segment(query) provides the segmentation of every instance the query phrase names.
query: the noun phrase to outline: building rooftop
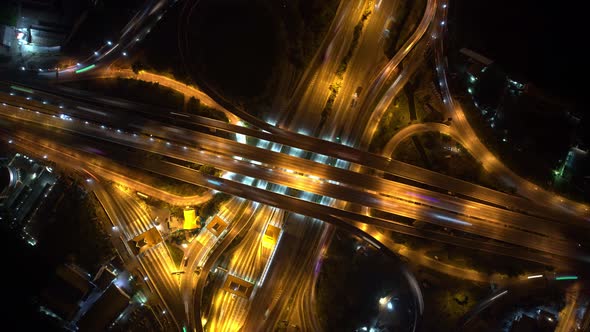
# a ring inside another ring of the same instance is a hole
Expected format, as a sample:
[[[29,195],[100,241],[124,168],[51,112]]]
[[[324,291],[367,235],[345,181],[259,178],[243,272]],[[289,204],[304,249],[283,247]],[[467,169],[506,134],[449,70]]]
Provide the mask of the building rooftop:
[[[7,166],[0,166],[0,196],[4,196],[8,193],[10,189],[15,187],[18,179],[18,174],[16,170]]]
[[[42,292],[41,296],[42,300],[48,308],[65,320],[72,320],[80,308],[80,303],[95,286],[84,273],[80,269],[70,265],[62,265],[57,268],[55,276],[51,282]]]
[[[130,298],[125,292],[113,283],[111,283],[102,295],[90,308],[78,322],[78,326],[81,331],[89,332],[96,331],[105,331],[118,317],[129,304]]]
[[[7,192],[0,195],[0,213],[9,220],[11,227],[22,226],[27,222],[30,221],[45,198],[51,192],[54,185],[57,181],[57,177],[52,173],[50,168],[40,164],[28,156],[16,153],[7,166],[10,171],[7,173],[6,167],[2,172],[3,184],[8,180],[10,189]]]
[[[100,289],[106,289],[112,282],[116,277],[116,274],[114,273],[109,269],[108,269],[106,265],[103,265],[99,270],[93,280],[94,284]]]
[[[459,52],[480,63],[484,65],[484,66],[488,66],[494,62],[490,59],[470,49],[465,48],[461,48]]]
[[[537,327],[536,320],[526,315],[522,315],[518,317],[518,318],[514,320],[512,325],[510,329],[510,332],[535,332],[537,331]]]

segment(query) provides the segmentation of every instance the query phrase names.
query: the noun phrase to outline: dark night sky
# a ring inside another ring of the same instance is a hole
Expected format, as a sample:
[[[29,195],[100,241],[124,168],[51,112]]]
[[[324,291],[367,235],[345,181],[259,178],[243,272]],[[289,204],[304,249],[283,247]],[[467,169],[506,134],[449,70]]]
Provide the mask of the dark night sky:
[[[584,17],[583,2],[560,1],[506,0],[451,0],[450,23],[458,29],[471,32],[458,34],[465,37],[464,45],[478,51],[499,63],[510,72],[518,72],[532,82],[558,96],[575,100],[579,107],[583,101],[582,97],[587,93],[585,87],[589,85],[584,81],[589,78],[581,75],[587,64],[588,55],[586,51],[588,37],[583,31],[589,19]]]

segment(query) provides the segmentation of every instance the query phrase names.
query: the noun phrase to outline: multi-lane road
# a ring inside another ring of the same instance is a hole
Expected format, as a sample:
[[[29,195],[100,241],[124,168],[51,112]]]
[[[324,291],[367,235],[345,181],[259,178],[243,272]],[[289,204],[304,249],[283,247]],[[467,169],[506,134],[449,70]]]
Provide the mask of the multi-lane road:
[[[319,154],[318,159],[328,156],[357,164],[365,165],[370,168],[415,182],[437,188],[441,191],[446,192],[451,191],[456,194],[491,203],[510,209],[516,209],[527,213],[550,217],[554,219],[575,220],[583,220],[589,213],[577,214],[578,209],[567,210],[563,205],[555,209],[542,208],[533,201],[509,195],[450,177],[383,157],[369,153],[359,151],[347,146],[298,134],[286,134],[284,130],[271,134],[264,131],[234,125],[196,116],[181,120],[184,126],[196,125],[245,135],[265,141],[278,143],[306,151],[315,151]],[[126,122],[129,130],[137,130],[141,126],[142,130],[165,139],[183,139],[177,128],[163,127],[156,122],[144,118],[160,118],[164,121],[178,121],[178,117],[170,114],[165,115],[149,113],[142,115],[115,112],[115,110],[97,111],[97,106],[79,102],[72,109],[66,111],[72,116],[106,124],[110,127],[116,126],[125,127]],[[25,101],[15,96],[6,96],[7,100],[24,105],[32,109],[59,115],[63,110],[55,106],[43,105],[37,101]],[[33,95],[34,98],[44,98],[48,95],[35,90],[37,95]],[[423,125],[411,127],[407,132],[413,133],[415,129]],[[437,128],[442,125],[424,125],[424,127]],[[145,108],[137,107],[137,108],[145,111]]]
[[[182,317],[182,310],[177,299],[180,294],[177,282],[171,273],[176,270],[169,253],[163,242],[136,255],[131,249],[128,241],[156,226],[148,214],[134,198],[123,192],[114,189],[108,184],[102,184],[99,179],[95,179],[89,186],[93,191],[113,224],[111,231],[114,237],[119,237],[126,249],[125,255],[121,257],[126,261],[132,260],[138,262],[137,275],[142,276],[147,288],[158,297],[148,300],[157,304],[161,298],[162,303],[158,306],[158,314],[163,315],[160,319],[179,330],[183,323],[177,320]],[[154,306],[152,302],[148,304]]]
[[[577,252],[577,243],[570,240],[576,234],[564,234],[555,222],[476,202],[472,202],[458,198],[451,198],[447,195],[363,174],[356,174],[351,171],[271,151],[261,155],[258,148],[210,135],[193,132],[191,136],[203,145],[223,147],[216,151],[206,151],[178,145],[107,129],[80,121],[69,120],[31,112],[23,112],[7,105],[5,114],[23,120],[34,121],[94,138],[98,138],[107,141],[189,162],[203,164],[207,163],[224,170],[262,180],[283,186],[364,206],[409,218],[427,221],[437,225],[462,231],[559,255],[569,256]],[[585,261],[585,254],[581,253],[574,256]],[[251,161],[237,160],[233,156],[240,156]],[[313,174],[305,174],[312,170]]]
[[[267,280],[265,287],[256,286],[256,302],[236,298],[220,289],[215,292],[207,315],[209,329],[229,330],[257,326],[270,330],[286,308],[294,308],[288,319],[311,329],[319,327],[311,310],[314,300],[303,295],[313,293],[317,272],[314,268],[331,237],[331,229],[313,218],[333,223],[367,238],[380,248],[393,250],[396,245],[381,236],[375,226],[410,235],[567,268],[589,263],[590,257],[583,241],[588,232],[590,216],[587,206],[568,201],[545,191],[515,175],[495,158],[477,138],[448,90],[442,49],[447,3],[427,0],[425,12],[416,30],[393,58],[387,61],[382,54],[383,32],[398,1],[382,1],[343,1],[320,49],[303,76],[276,127],[229,107],[231,124],[124,101],[115,101],[69,89],[65,90],[27,79],[20,83],[8,82],[1,84],[2,120],[3,138],[33,152],[43,146],[56,158],[66,150],[68,164],[117,177],[109,159],[145,170],[263,203],[255,205],[237,198],[228,203],[234,210],[251,212],[227,217],[231,227],[223,240],[203,231],[187,249],[188,263],[184,274],[177,280],[170,275],[174,268],[163,245],[154,247],[140,257],[146,276],[164,303],[176,326],[200,327],[204,313],[200,311],[203,288],[215,260],[239,233],[241,241],[227,265],[228,273],[257,282]],[[389,144],[386,152],[393,149],[400,139],[422,130],[448,131],[492,172],[518,188],[520,198],[392,160],[388,155],[381,156],[363,151],[374,132],[378,119],[420,63],[433,39],[444,105],[453,119],[450,127],[441,125],[419,125],[406,129]],[[127,240],[152,222],[134,200],[119,193],[107,195],[104,189],[96,188],[97,196]],[[167,1],[154,1],[125,28],[119,41],[105,46],[94,55],[93,65],[106,63],[135,42],[149,20],[157,20]],[[358,44],[341,78],[340,87],[324,127],[319,123],[333,83],[340,79],[336,73],[352,42],[354,29],[363,15],[367,16]],[[277,258],[270,267],[271,259],[260,254],[262,232],[269,223],[280,225],[284,218],[286,236],[276,251]],[[222,177],[209,176],[169,162],[145,159],[146,154],[156,154],[188,163],[208,164],[225,171]],[[364,213],[360,206],[402,217],[424,221],[436,226],[434,230],[395,220],[388,220]],[[171,79],[168,85],[188,95],[201,95]],[[77,78],[74,67],[59,73],[66,79]],[[358,173],[360,166],[377,171],[373,174]],[[385,172],[400,180],[392,181],[380,177]],[[290,213],[283,218],[281,210],[295,212],[312,218]],[[144,79],[163,80],[142,72]],[[232,112],[241,117],[251,126],[244,126]],[[300,255],[292,256],[284,248],[294,249]],[[92,75],[109,76],[112,72],[102,71]],[[302,268],[297,273],[287,262]],[[201,275],[191,273],[202,267]]]

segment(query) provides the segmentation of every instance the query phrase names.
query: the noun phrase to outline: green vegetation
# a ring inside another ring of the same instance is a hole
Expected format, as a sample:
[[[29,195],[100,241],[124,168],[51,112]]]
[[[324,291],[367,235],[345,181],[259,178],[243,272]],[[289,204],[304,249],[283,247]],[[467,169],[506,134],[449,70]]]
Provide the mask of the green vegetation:
[[[286,2],[270,0],[260,0],[252,2],[242,1],[235,2],[204,1],[199,4],[199,9],[190,17],[188,26],[180,25],[185,31],[179,31],[180,12],[183,6],[172,6],[161,21],[153,27],[150,33],[142,42],[142,50],[137,50],[133,55],[132,66],[135,72],[144,69],[167,73],[183,82],[207,88],[209,94],[214,97],[218,93],[232,102],[243,105],[246,111],[256,114],[270,108],[271,100],[277,90],[282,88],[278,82],[290,75],[295,80],[316,52],[324,37],[332,21],[340,1],[336,0],[315,1],[311,0],[294,0]],[[160,50],[178,50],[177,39],[169,36],[183,35],[186,31],[190,41],[183,58],[179,52],[163,52]]]
[[[336,72],[336,77],[334,82],[329,86],[330,94],[323,110],[322,110],[319,128],[321,128],[330,115],[334,102],[343,83],[343,78],[349,63],[357,47],[362,31],[365,22],[371,14],[371,8],[372,4],[370,1],[366,6],[360,21],[356,25],[353,32],[353,38],[347,52],[343,58]]]
[[[484,169],[480,162],[474,159],[463,147],[448,136],[438,133],[427,132],[418,134],[401,142],[396,151],[394,151],[393,157],[398,160],[435,171],[444,174],[490,188],[508,193],[514,193],[514,188],[507,187],[497,180]]]
[[[207,201],[207,202],[196,207],[196,212],[203,221],[214,215],[218,213],[221,205],[230,199],[232,196],[224,193],[216,193],[211,200]]]
[[[473,104],[470,96],[455,96],[455,103],[460,104],[469,123],[473,128],[482,143],[509,168],[522,177],[536,184],[545,190],[556,191],[563,196],[574,200],[587,201],[589,196],[578,190],[582,187],[577,184],[572,186],[564,185],[552,170],[552,164],[558,158],[549,156],[557,150],[562,151],[564,157],[568,149],[557,141],[569,140],[569,134],[557,135],[556,133],[563,132],[560,122],[556,120],[553,136],[541,138],[542,134],[536,132],[537,137],[531,133],[535,131],[541,131],[548,126],[547,121],[543,124],[536,123],[542,121],[542,117],[536,120],[534,115],[530,114],[526,117],[528,125],[536,128],[534,130],[529,128],[519,135],[529,135],[526,140],[536,144],[530,144],[528,148],[519,147],[508,138],[508,142],[501,142],[500,134],[488,125],[478,109]],[[515,188],[507,188],[508,192],[515,192]],[[506,186],[498,181],[498,187]]]
[[[192,235],[192,231],[190,231],[182,229],[179,229],[168,235],[167,239],[166,237],[166,241],[172,244],[179,245],[180,245],[187,240],[187,238],[191,236]]]
[[[229,200],[232,196],[227,194],[218,192],[211,199],[204,203],[194,207],[195,213],[198,217],[203,222],[212,216],[218,213],[220,208],[222,204]],[[170,210],[172,215],[180,219],[184,219],[183,208],[175,206],[167,206]]]
[[[205,194],[208,190],[207,188],[198,186],[191,184],[178,180],[161,175],[152,173],[155,179],[155,183],[154,184],[157,188],[175,195],[182,196],[188,196],[201,195]]]
[[[141,61],[140,60],[136,60],[132,63],[131,67],[132,71],[136,74],[139,74],[140,71],[145,70],[147,69],[146,65]]]
[[[126,167],[133,171],[133,179],[147,185],[167,192],[174,195],[184,196],[204,195],[208,190],[208,188],[195,185],[166,176],[139,168],[127,165]],[[144,163],[148,163],[155,160],[169,162],[184,165],[187,163],[171,158],[138,150],[127,149],[129,160],[135,160]],[[200,167],[197,163],[191,165],[197,165]]]
[[[413,100],[414,105],[413,110],[410,106],[410,118],[415,121],[422,122],[443,122],[442,110],[443,108],[442,100],[435,95],[433,97],[433,91],[434,83],[437,79],[433,70],[427,66],[423,66],[418,70],[404,87],[404,94],[409,100]]]
[[[158,331],[163,330],[155,315],[157,314],[148,306],[136,306],[134,310],[124,319],[120,320],[112,327],[108,330],[115,332],[135,332]]]
[[[9,1],[3,1],[0,5],[0,25],[16,26],[18,17],[18,9],[17,5]]]
[[[437,110],[438,106],[432,96],[432,86],[433,74],[432,70],[424,69],[420,69],[404,87],[404,93],[397,96],[389,106],[381,118],[376,131],[369,146],[369,150],[373,152],[377,152],[384,148],[387,143],[398,131],[411,124],[426,122],[443,122],[442,115]]]
[[[370,9],[373,3],[369,2],[365,8],[361,20],[357,24],[354,29],[353,34],[353,38],[347,52],[343,58],[337,71],[336,72],[336,76],[342,77],[346,71],[348,64],[353,56],[353,52],[356,50],[362,31],[365,22],[372,13]]]
[[[184,257],[184,251],[177,246],[168,242],[168,240],[166,240],[166,247],[167,247],[172,259],[174,262],[177,268],[181,266],[183,257]]]
[[[450,245],[440,244],[426,253],[430,257],[438,256],[441,261],[460,267],[463,267],[476,270],[490,275],[495,273],[502,274],[512,277],[520,275],[542,271],[550,271],[554,268],[536,263],[492,254],[480,251],[466,251],[465,249]],[[432,249],[432,244],[428,246]]]
[[[510,289],[510,301],[497,301],[490,307],[475,317],[469,324],[465,326],[464,331],[500,331],[504,327],[502,323],[506,321],[501,318],[511,317],[518,312],[533,312],[537,309],[546,308],[552,308],[557,312],[562,311],[566,304],[566,295],[561,285],[556,285],[553,287],[540,286],[531,288],[527,287],[514,287]]]
[[[408,110],[407,99],[405,95],[400,95],[395,98],[383,115],[379,123],[376,131],[370,144],[369,150],[374,152],[383,148],[392,137],[400,130],[407,125],[411,124],[410,115]]]
[[[339,2],[338,0],[325,0],[321,1],[305,0],[294,0],[289,2],[287,6],[282,6],[280,2],[274,2],[274,10],[282,15],[283,18],[282,23],[283,31],[287,55],[289,62],[298,68],[303,69],[309,62],[318,49],[335,15]]]
[[[487,284],[481,284],[449,277],[449,276],[432,271],[419,269],[416,275],[417,279],[421,282],[421,287],[424,298],[424,302],[431,305],[425,305],[424,317],[430,317],[423,321],[425,331],[454,331],[458,320],[476,304],[491,293]]]
[[[468,310],[476,304],[475,300],[472,294],[467,290],[463,289],[458,291],[450,291],[440,292],[442,293],[439,299],[436,303],[436,305],[445,315],[447,320],[456,322],[468,312]]]
[[[47,255],[47,259],[56,263],[63,262],[64,258],[79,265],[90,272],[96,271],[101,265],[112,258],[115,254],[109,235],[105,230],[110,228],[111,223],[95,196],[91,194],[87,195],[80,193],[77,186],[71,186],[65,189],[64,197],[59,202],[55,209],[55,214],[46,221],[50,226],[43,230],[39,238],[39,249]]]
[[[404,283],[396,260],[370,248],[366,248],[367,243],[356,240],[338,231],[331,243],[326,256],[323,260],[317,286],[317,313],[326,331],[351,331],[370,323],[379,310],[378,298],[394,291],[400,297],[399,306],[403,305],[405,296]],[[400,307],[397,312],[400,326],[404,326],[406,317],[402,314],[405,310]],[[356,250],[357,247],[365,247],[363,250]]]
[[[124,99],[146,104],[168,108],[173,108],[177,110],[182,110],[184,102],[184,95],[169,88],[161,86],[157,83],[151,83],[134,79],[118,78],[113,79],[109,78],[105,79],[85,80],[65,83],[66,86],[101,93],[107,96]]]
[[[192,163],[188,165],[188,167],[199,171],[201,174],[215,176],[219,177],[221,175],[222,171],[210,165],[203,165],[195,163]]]
[[[226,122],[230,122],[224,112],[211,108],[205,105],[201,104],[199,100],[192,96],[187,102],[186,108],[187,112],[201,116],[210,118]]]
[[[472,182],[476,182],[481,175],[482,179],[486,174],[481,164],[472,157],[463,147],[448,136],[437,133],[425,133],[417,135],[424,147],[428,158],[432,166],[432,170],[468,181]]]
[[[414,1],[401,2],[399,9],[394,13],[392,22],[388,28],[390,32],[385,45],[385,54],[391,59],[408,39],[417,27],[423,16],[426,4],[426,0],[416,0]]]
[[[546,40],[529,44],[517,42],[526,38],[509,33],[504,34],[505,38],[492,38],[497,32],[485,32],[474,27],[483,26],[499,17],[507,31],[519,24],[519,19],[511,15],[492,15],[498,7],[475,1],[465,1],[451,5],[454,18],[449,26],[448,50],[455,50],[447,54],[451,71],[459,73],[449,81],[456,104],[460,103],[469,122],[486,147],[514,172],[548,190],[573,199],[587,201],[589,197],[584,177],[588,175],[588,164],[578,166],[569,185],[567,180],[555,178],[552,170],[565,159],[568,148],[577,144],[588,146],[588,121],[577,122],[570,116],[583,114],[581,99],[582,93],[576,90],[582,85],[561,83],[576,82],[578,62],[568,60],[564,64],[569,70],[561,66],[547,70],[541,75],[530,69],[539,67],[527,58],[509,57],[522,49],[533,54],[543,52],[543,45],[550,42]],[[479,74],[477,82],[468,82],[465,71],[469,65],[459,50],[462,46],[475,50],[489,50],[487,56],[494,54],[495,60],[506,58],[512,61],[496,61]],[[530,82],[523,93],[506,88],[506,77],[519,77],[521,83]],[[538,24],[528,32],[534,35],[545,35],[539,30],[546,26]],[[514,43],[515,47],[506,52],[502,46],[508,43]],[[497,110],[502,116],[495,116],[496,111],[489,111],[484,115],[480,109]],[[473,96],[467,93],[468,88],[472,88]],[[479,106],[474,105],[474,97]]]
[[[414,165],[421,167],[426,168],[425,160],[423,160],[414,144],[414,140],[411,138],[401,141],[397,147],[392,156],[392,158]]]

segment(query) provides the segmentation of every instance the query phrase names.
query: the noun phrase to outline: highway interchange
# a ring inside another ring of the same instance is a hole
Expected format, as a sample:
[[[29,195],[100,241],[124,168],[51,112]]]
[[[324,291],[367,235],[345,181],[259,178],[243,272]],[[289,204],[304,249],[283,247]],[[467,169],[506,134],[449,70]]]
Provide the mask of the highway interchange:
[[[1,137],[23,149],[71,168],[84,169],[96,176],[91,187],[125,241],[155,225],[136,199],[101,186],[101,172],[117,173],[123,164],[234,195],[219,214],[230,223],[227,234],[218,238],[205,230],[187,247],[188,264],[183,274],[173,275],[175,268],[162,244],[136,257],[160,302],[166,325],[201,330],[205,321],[208,330],[271,330],[289,307],[295,307],[287,318],[308,330],[316,330],[319,324],[313,310],[316,277],[314,268],[332,237],[334,224],[366,238],[379,249],[393,251],[391,241],[379,234],[379,228],[436,241],[542,263],[564,269],[576,269],[590,262],[587,239],[590,217],[587,206],[561,198],[517,176],[492,155],[473,132],[447,87],[443,43],[447,3],[428,0],[423,17],[413,34],[390,61],[379,50],[383,45],[382,32],[398,1],[342,1],[325,39],[289,98],[284,98],[284,117],[266,122],[220,100],[217,105],[230,115],[230,124],[194,115],[183,115],[126,101],[112,101],[87,93],[62,88],[52,83],[50,72],[13,74],[0,85]],[[408,127],[393,138],[381,155],[365,152],[380,117],[423,60],[428,48],[433,49],[445,112],[453,119],[450,125],[426,124]],[[517,197],[390,159],[398,142],[420,131],[441,131],[456,139],[494,175],[517,188]],[[59,72],[61,81],[122,74],[107,69],[116,53],[141,39],[166,6],[165,1],[153,2],[137,17],[137,26],[127,27],[115,47],[105,47],[85,61],[85,65],[95,64],[94,70],[77,76],[73,67]],[[207,277],[225,248],[239,235],[242,242],[226,266],[231,274],[249,280],[261,281],[251,299],[235,298],[218,288],[204,313],[201,300]],[[372,8],[357,46],[327,122],[322,126],[318,125],[339,63],[351,44],[352,31],[366,8]],[[261,235],[269,223],[283,228],[284,235],[272,260],[260,253]],[[146,153],[164,156],[188,163],[209,164],[225,172],[219,177],[205,175],[188,168],[158,160],[145,160]],[[375,210],[436,225],[437,230],[417,228],[407,223],[374,216]],[[382,173],[387,173],[402,181],[384,180]],[[201,266],[202,274],[191,273]],[[356,87],[364,88],[355,96]]]

